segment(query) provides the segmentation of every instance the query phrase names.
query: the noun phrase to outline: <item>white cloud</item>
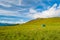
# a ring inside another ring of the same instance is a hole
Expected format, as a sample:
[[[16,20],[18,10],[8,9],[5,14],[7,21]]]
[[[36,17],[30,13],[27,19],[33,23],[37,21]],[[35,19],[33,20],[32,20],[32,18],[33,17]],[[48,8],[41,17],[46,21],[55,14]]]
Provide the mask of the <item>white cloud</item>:
[[[15,22],[15,24],[19,23],[18,24],[26,23],[27,22],[22,19],[18,20],[20,21]]]
[[[20,16],[20,12],[19,14],[18,11],[11,11],[0,9],[0,15],[12,16]]]
[[[60,9],[60,5],[56,8]]]
[[[3,20],[0,20],[0,23],[10,23],[10,24],[14,22],[11,21]]]
[[[14,24],[18,24],[27,23],[22,19],[18,20],[20,21],[10,21],[4,20],[0,20],[0,23],[5,23]]]
[[[11,3],[12,4],[17,5],[21,5],[22,4],[22,0],[0,0],[0,5],[6,7],[12,7]]]
[[[13,6],[5,2],[1,1],[0,0],[0,5],[6,7],[11,7]]]
[[[2,1],[10,3],[16,5],[21,5],[22,0],[2,0]]]
[[[37,12],[36,10],[30,8],[30,11],[28,15],[30,16],[28,17],[35,18],[44,18],[55,17],[60,17],[60,8],[59,10],[60,6],[59,4],[58,9],[56,9],[57,4],[54,4],[52,7],[47,10],[41,12]]]
[[[22,5],[22,0],[18,0],[18,5]]]

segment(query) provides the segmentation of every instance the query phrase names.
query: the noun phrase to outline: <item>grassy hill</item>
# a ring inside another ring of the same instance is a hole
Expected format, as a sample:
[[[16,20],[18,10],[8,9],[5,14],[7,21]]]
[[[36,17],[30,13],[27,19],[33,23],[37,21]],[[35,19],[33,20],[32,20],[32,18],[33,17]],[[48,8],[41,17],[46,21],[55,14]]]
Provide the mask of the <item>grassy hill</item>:
[[[0,29],[0,40],[60,40],[60,18],[58,17],[54,17],[56,18],[39,18],[35,19],[23,24],[17,24],[14,26],[1,26]]]

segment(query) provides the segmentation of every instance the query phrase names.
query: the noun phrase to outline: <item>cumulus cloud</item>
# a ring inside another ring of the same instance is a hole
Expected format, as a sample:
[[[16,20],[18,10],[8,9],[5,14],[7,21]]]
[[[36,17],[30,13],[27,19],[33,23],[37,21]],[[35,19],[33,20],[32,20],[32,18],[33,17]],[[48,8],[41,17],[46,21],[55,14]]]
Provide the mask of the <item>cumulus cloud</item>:
[[[28,15],[30,16],[28,17],[35,18],[45,18],[56,17],[60,17],[60,8],[59,10],[60,6],[59,4],[58,9],[56,9],[57,4],[54,4],[52,7],[47,10],[41,12],[37,12],[37,11],[31,8],[30,7],[30,11]]]

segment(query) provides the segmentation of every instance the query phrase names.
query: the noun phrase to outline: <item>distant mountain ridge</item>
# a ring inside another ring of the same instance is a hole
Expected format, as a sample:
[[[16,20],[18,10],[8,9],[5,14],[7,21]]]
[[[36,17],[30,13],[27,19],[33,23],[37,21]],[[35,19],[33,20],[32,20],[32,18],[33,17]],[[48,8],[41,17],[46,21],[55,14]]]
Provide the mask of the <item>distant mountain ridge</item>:
[[[5,23],[0,23],[0,26],[13,26],[17,24],[13,24]]]

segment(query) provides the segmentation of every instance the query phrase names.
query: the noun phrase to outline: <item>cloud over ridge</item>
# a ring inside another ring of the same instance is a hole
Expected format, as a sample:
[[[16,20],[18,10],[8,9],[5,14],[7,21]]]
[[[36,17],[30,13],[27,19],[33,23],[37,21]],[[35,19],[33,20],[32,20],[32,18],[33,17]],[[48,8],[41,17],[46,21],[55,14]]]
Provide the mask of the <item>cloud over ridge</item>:
[[[52,7],[47,10],[41,12],[37,12],[37,11],[31,8],[30,10],[30,14],[29,15],[33,18],[45,18],[56,17],[60,17],[60,9],[57,8],[60,8],[60,4],[56,9],[57,4],[54,4]]]

